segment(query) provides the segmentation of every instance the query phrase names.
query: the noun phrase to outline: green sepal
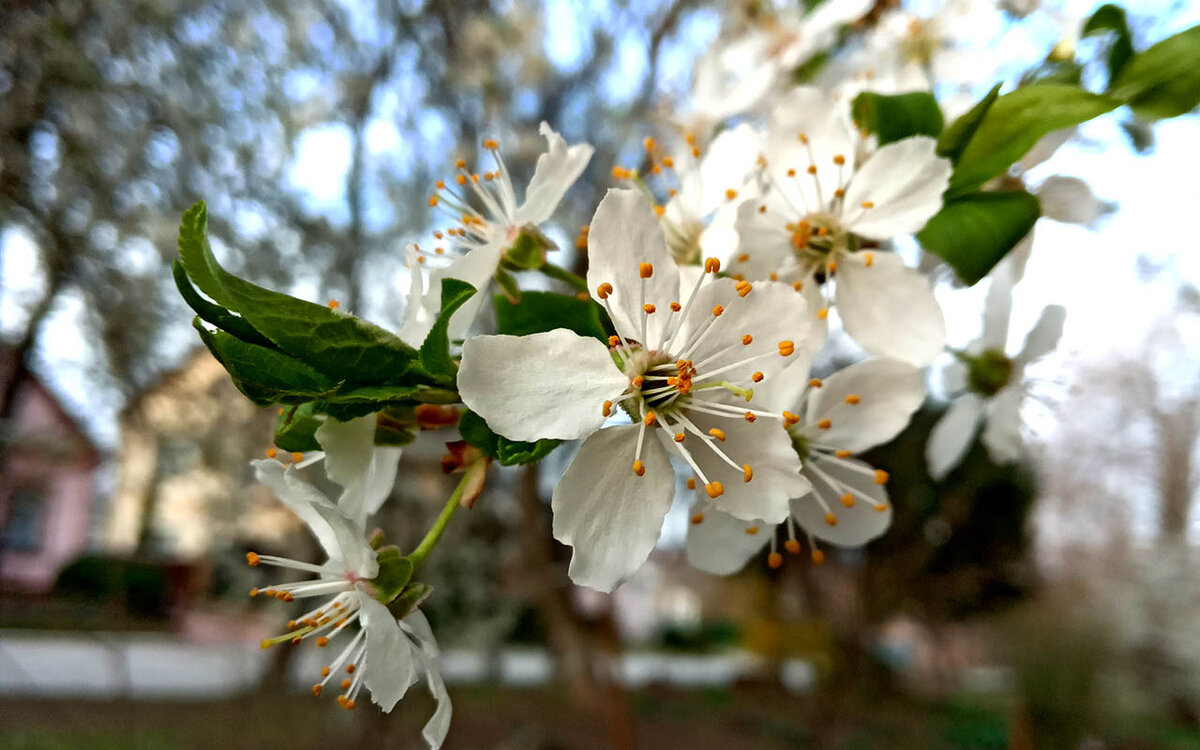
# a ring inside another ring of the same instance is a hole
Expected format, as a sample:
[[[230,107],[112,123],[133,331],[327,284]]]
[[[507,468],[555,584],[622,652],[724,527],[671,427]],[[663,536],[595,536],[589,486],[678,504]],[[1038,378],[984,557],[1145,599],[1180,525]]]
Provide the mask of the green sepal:
[[[483,418],[468,409],[459,420],[459,431],[465,441],[504,466],[522,465],[538,462],[561,444],[560,440],[543,439],[535,442],[513,441],[496,434],[488,426]]]
[[[544,234],[536,225],[528,224],[521,229],[519,234],[510,247],[504,253],[502,257],[502,265],[512,270],[537,270],[545,264],[547,251],[558,249],[557,245]]]
[[[411,582],[388,606],[389,610],[397,619],[401,619],[422,605],[432,593],[433,587],[420,582]]]
[[[1123,68],[1110,88],[1112,95],[1125,101],[1136,114],[1146,119],[1161,119],[1178,116],[1191,111],[1200,103],[1200,26],[1196,26],[1161,41],[1133,57]]]
[[[821,52],[814,55],[793,69],[791,73],[791,77],[793,85],[804,85],[812,82],[824,67],[830,58],[830,52]]]
[[[970,355],[964,352],[955,352],[955,357],[965,364],[968,370],[967,379],[968,388],[973,392],[988,397],[994,396],[1010,383],[1015,368],[1014,363],[1003,351],[988,349],[977,355]]]
[[[911,136],[924,135],[937,137],[942,131],[944,124],[942,112],[935,98],[929,92],[914,92],[895,95],[884,95],[871,92],[862,92],[853,100],[851,111],[855,123],[859,128],[877,134],[878,144],[882,146]]]
[[[944,129],[938,138],[937,145],[937,154],[957,163],[963,150],[998,97],[1002,84],[998,83],[978,102],[969,110]]]
[[[230,374],[235,386],[256,404],[265,406],[277,403],[299,403],[320,399],[337,389],[340,384],[301,361],[275,350],[246,342],[224,331],[208,331],[198,316],[192,323],[212,354]]]
[[[582,300],[575,296],[543,291],[528,291],[523,294],[520,303],[515,304],[503,295],[494,295],[498,333],[521,336],[544,332],[558,328],[565,328],[580,335],[606,341],[608,335],[602,322],[600,306],[591,299]]]
[[[1110,111],[1120,105],[1122,101],[1110,96],[1090,93],[1074,86],[1047,83],[1032,85],[1017,89],[996,99],[981,120],[960,153],[946,194],[948,198],[960,197],[975,190],[984,183],[1002,173],[1019,160],[1046,134],[1076,125]]]
[[[417,353],[393,334],[368,322],[337,312],[325,306],[305,301],[252,284],[225,271],[212,254],[207,238],[206,204],[199,202],[184,214],[180,227],[178,244],[182,263],[196,287],[220,305],[237,314],[281,351],[300,359],[331,378],[352,383],[374,383],[399,382]]]
[[[916,236],[921,245],[946,261],[966,284],[974,284],[984,277],[1033,227],[1040,215],[1040,206],[1036,197],[1024,191],[1005,192],[979,192],[966,195],[947,202]]]
[[[451,357],[448,330],[452,315],[476,293],[475,288],[467,282],[446,277],[441,283],[441,306],[437,319],[420,347],[420,362],[423,369],[438,382],[451,386],[456,382],[457,366]]]
[[[1107,61],[1109,87],[1114,83],[1134,54],[1131,33],[1129,29],[1125,10],[1114,4],[1105,4],[1096,10],[1083,26],[1082,37],[1112,33],[1114,37],[1108,50]]]
[[[277,447],[289,452],[308,452],[322,449],[315,436],[315,432],[323,423],[317,416],[313,401],[282,409],[276,424],[274,442]]]
[[[399,548],[393,545],[381,547],[377,552],[376,557],[379,568],[378,574],[371,582],[375,598],[384,604],[388,604],[398,597],[408,584],[414,572],[412,563],[404,556]]]
[[[370,535],[367,540],[368,546],[373,550],[377,551],[382,547],[385,540],[385,535],[382,529],[376,528]]]

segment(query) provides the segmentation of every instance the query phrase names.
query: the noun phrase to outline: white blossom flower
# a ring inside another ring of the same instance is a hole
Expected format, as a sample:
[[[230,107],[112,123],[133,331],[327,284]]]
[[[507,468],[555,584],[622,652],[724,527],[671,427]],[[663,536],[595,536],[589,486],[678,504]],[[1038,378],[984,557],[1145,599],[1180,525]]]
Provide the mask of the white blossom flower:
[[[838,106],[819,90],[802,86],[789,95],[773,113],[769,129],[766,177],[768,184],[763,198],[741,204],[737,226],[741,250],[730,270],[736,278],[788,280],[807,297],[822,326],[834,301],[846,332],[868,351],[921,366],[932,362],[944,347],[945,323],[927,277],[906,266],[897,254],[873,248],[873,244],[918,231],[938,210],[952,170],[950,162],[935,155],[936,140],[924,136],[904,139],[866,155],[866,142],[854,131],[846,104]]]
[[[684,147],[674,156],[666,154],[664,148],[653,138],[646,138],[645,145],[651,164],[650,174],[665,184],[665,204],[654,206],[663,225],[670,254],[679,264],[700,264],[704,258],[714,257],[726,264],[738,246],[736,227],[738,201],[752,194],[756,158],[760,151],[760,134],[747,123],[719,133],[705,151],[690,132],[686,135]],[[634,179],[650,191],[644,176],[618,166],[612,171],[617,178]]]
[[[1023,442],[1020,410],[1031,386],[1024,373],[1028,364],[1054,350],[1061,336],[1067,311],[1060,305],[1049,305],[1044,308],[1036,324],[1029,332],[1020,352],[1010,358],[1005,351],[1011,307],[1011,285],[1006,275],[994,278],[988,291],[981,337],[958,355],[947,376],[951,382],[965,381],[966,391],[954,399],[932,431],[926,446],[926,459],[931,476],[939,480],[961,462],[972,443],[980,424],[984,423],[982,439],[993,460],[1002,463],[1019,461]]]
[[[459,309],[451,320],[450,335],[451,339],[461,339],[487,295],[482,292],[496,271],[505,253],[524,231],[535,228],[549,219],[566,193],[585,169],[594,151],[591,145],[584,143],[569,146],[559,134],[543,121],[539,131],[547,139],[547,150],[539,157],[522,202],[518,204],[512,180],[495,140],[485,140],[482,145],[494,158],[495,170],[481,173],[467,171],[465,160],[456,161],[457,173],[451,182],[439,181],[429,204],[445,212],[451,226],[434,231],[436,246],[431,254],[424,254],[421,258],[450,258],[449,264],[434,271],[419,307],[411,303],[400,338],[406,341],[423,340],[440,308],[442,278],[452,278],[464,281],[481,291]]]
[[[788,514],[787,500],[804,490],[799,461],[780,423],[798,417],[753,408],[754,386],[779,374],[810,328],[803,299],[784,285],[715,278],[720,263],[710,258],[695,285],[682,289],[679,272],[670,257],[660,223],[645,198],[632,190],[610,190],[598,209],[590,228],[588,283],[606,309],[617,333],[608,344],[562,329],[526,336],[477,336],[465,342],[457,384],[464,403],[486,420],[492,431],[514,440],[587,438],[556,487],[552,499],[554,537],[574,548],[569,574],[575,582],[608,592],[643,563],[657,540],[676,487],[668,450],[685,462],[708,495],[735,517],[781,520]],[[633,423],[602,428],[608,419],[623,410]]]
[[[795,525],[805,532],[814,562],[824,561],[817,540],[841,547],[858,547],[881,535],[891,523],[892,513],[886,488],[887,474],[852,456],[890,440],[903,430],[925,397],[925,386],[921,370],[896,359],[869,359],[844,369],[824,380],[806,379],[807,369],[801,362],[788,368],[767,395],[769,401],[791,407],[802,419],[788,429],[794,446],[803,463],[802,472],[812,489],[790,501],[791,514],[786,520],[786,549],[793,554],[800,552]],[[769,543],[771,552],[767,562],[774,568],[782,564],[774,528],[760,519],[749,521],[734,518],[701,497],[693,514],[687,542],[688,559],[699,569],[718,574],[729,574],[741,569],[750,558]]]

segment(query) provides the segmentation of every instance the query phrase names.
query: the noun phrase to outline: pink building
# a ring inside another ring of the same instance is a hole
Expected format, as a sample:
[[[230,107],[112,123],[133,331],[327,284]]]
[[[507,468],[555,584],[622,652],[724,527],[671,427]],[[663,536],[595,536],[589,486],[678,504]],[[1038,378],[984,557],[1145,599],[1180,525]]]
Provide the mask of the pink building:
[[[84,552],[91,520],[94,490],[94,473],[100,459],[96,449],[48,390],[31,376],[24,376],[16,386],[10,419],[3,426],[4,449],[0,456],[0,590],[37,594],[50,590],[60,569]]]

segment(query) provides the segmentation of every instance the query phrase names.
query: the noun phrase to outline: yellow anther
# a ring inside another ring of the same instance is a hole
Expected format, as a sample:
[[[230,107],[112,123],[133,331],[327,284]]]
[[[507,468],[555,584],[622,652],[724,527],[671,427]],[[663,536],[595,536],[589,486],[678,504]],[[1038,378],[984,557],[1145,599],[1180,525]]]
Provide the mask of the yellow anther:
[[[768,566],[772,569],[777,569],[781,567],[783,563],[783,558],[781,554],[776,552],[771,552],[768,557]]]
[[[724,442],[726,439],[726,435],[724,431],[719,428],[712,428],[708,431],[709,435],[710,435],[720,441]]]
[[[814,564],[819,566],[824,564],[825,560],[825,555],[823,551],[815,549],[811,553],[811,559]]]
[[[844,493],[840,498],[841,503],[846,507],[849,508],[853,507],[854,503],[854,496],[850,493]]]
[[[835,515],[831,512],[825,514],[824,519],[825,523],[830,526],[837,526],[837,519]]]
[[[490,150],[494,150],[498,148],[498,142],[494,139],[486,139],[482,141],[483,148]]]
[[[640,389],[644,383],[644,376],[638,375],[633,378],[631,382],[634,387]]]
[[[889,505],[885,503],[880,504],[875,506],[875,510],[879,512],[885,512],[889,509]]]
[[[696,140],[696,136],[691,132],[685,134],[685,140],[688,145],[694,145]]]
[[[691,153],[693,157],[698,158],[701,154],[701,150],[697,147],[693,147],[691,150]]]
[[[849,458],[852,454],[852,452],[848,450],[839,450],[835,452],[835,457],[843,459]]]
[[[753,336],[750,334],[745,334],[742,338],[742,344],[747,345],[751,344],[753,340]]]
[[[260,592],[258,588],[252,588],[249,593],[249,596],[252,598],[257,597]]]
[[[736,286],[736,290],[739,296],[743,298],[749,294],[753,287],[749,282],[743,281],[739,281]]]
[[[275,458],[277,454],[276,448],[268,448],[266,451],[266,456],[269,458]]]
[[[611,401],[606,400],[603,404],[602,412],[604,417],[608,417],[612,415],[613,411],[613,405]]]
[[[312,694],[315,696],[320,696],[323,688],[321,684],[314,684],[312,687]]]
[[[824,320],[828,318],[829,312],[829,307],[823,307],[817,310],[817,315],[819,319]]]
[[[316,643],[318,647],[323,647],[327,646],[329,642],[329,638],[322,636],[317,639]]]
[[[442,255],[445,252],[443,247],[437,247],[434,252],[438,255]]]
[[[795,177],[797,171],[793,168],[789,168],[786,173],[788,177]]]
[[[745,530],[745,533],[749,535],[756,535],[760,530],[758,526],[752,526],[748,526]]]
[[[747,411],[744,415],[745,420],[749,423],[755,422],[757,418],[755,414],[751,412]]]
[[[721,265],[719,259],[710,257],[705,260],[704,267],[705,272],[715,274],[719,272]]]
[[[820,429],[830,429],[832,425],[832,420],[827,418],[819,421],[817,425]]]
[[[789,553],[794,555],[799,553],[801,549],[800,543],[794,539],[785,540],[784,547]]]
[[[874,254],[871,252],[865,252],[863,258],[864,256],[864,262],[866,267],[872,267],[874,259]]]
[[[809,386],[815,388],[819,388],[823,386],[823,381],[817,378],[811,378],[808,383]]]
[[[834,192],[835,198],[844,198],[845,192],[842,188],[837,188]]]
[[[353,663],[349,663],[345,668],[346,673],[350,674],[354,673],[356,669],[356,665]]]
[[[875,204],[873,202],[869,201],[865,201],[860,205],[865,209],[869,209],[873,208]]]
[[[663,166],[667,168],[674,168],[674,162],[673,158],[669,156],[665,156],[662,160]]]
[[[602,300],[607,299],[613,292],[613,287],[609,282],[604,282],[597,287],[597,296]]]
[[[466,175],[460,174],[455,177],[457,185],[463,185],[466,183],[467,179]]]
[[[848,394],[845,398],[845,403],[852,405],[858,405],[861,401],[861,397],[856,394]]]
[[[731,189],[727,189],[725,192],[726,199],[731,201],[737,198],[738,194],[737,190]]]
[[[246,553],[246,561],[249,566],[257,566],[261,563],[260,557],[256,552],[251,551]]]
[[[690,520],[692,524],[698,525],[704,521],[704,515],[702,512],[698,512],[692,515]]]
[[[767,208],[766,204],[761,204],[758,209],[759,214],[763,214],[767,213]]]
[[[656,145],[656,140],[652,137],[646,137],[644,140],[644,146],[647,151],[651,151],[655,149]]]
[[[445,189],[445,183],[443,180],[439,180],[434,184],[436,184],[436,188],[439,190]]]
[[[874,480],[876,484],[882,485],[887,483],[890,475],[887,471],[881,470],[876,470],[874,474]]]
[[[674,433],[673,438],[675,442],[680,443],[684,442],[685,438],[685,432]]]
[[[723,314],[724,310],[723,306],[719,304],[713,307],[712,313],[714,317],[719,317]]]
[[[619,345],[620,341],[619,336],[615,335],[610,335],[608,338],[608,343],[610,347],[615,347]]]
[[[630,179],[633,175],[629,169],[619,166],[614,166],[611,171],[613,178],[620,180]]]
[[[657,416],[655,412],[651,411],[644,416],[643,421],[644,425],[649,427],[655,425],[657,421]]]
[[[800,421],[800,417],[797,415],[789,411],[784,411],[782,414],[784,421],[785,426],[790,426],[796,424]]]
[[[664,216],[665,212],[665,206],[657,204],[653,206],[654,213],[660,218]]]
[[[778,347],[779,354],[784,357],[789,357],[793,355],[795,350],[794,341],[787,340],[779,342]]]
[[[694,490],[696,487],[696,478],[689,478],[686,483],[687,488],[690,490]]]
[[[841,166],[845,164],[846,160],[844,156],[839,154],[833,157],[833,161],[835,165]]]
[[[652,314],[656,312],[656,306],[652,304],[645,304],[643,307],[643,312],[647,314]]]
[[[807,174],[813,175],[817,174],[817,169],[816,165],[810,165],[806,170]]]
[[[298,463],[303,460],[303,453],[299,452],[293,452],[291,455],[293,462]]]
[[[803,144],[808,144],[809,141],[807,135],[802,132],[798,134],[798,140]]]
[[[475,173],[471,174],[471,179],[474,183],[478,183],[480,179],[480,175],[478,173]]]
[[[837,265],[836,261],[829,261],[827,264],[827,273],[835,273],[837,269]]]
[[[680,303],[676,302],[671,302],[669,306],[672,312],[678,312],[682,309]]]
[[[342,690],[348,690],[352,683],[352,680],[348,679],[344,679],[340,684]]]
[[[762,381],[765,376],[761,371],[757,371],[753,373],[751,378],[753,382],[757,383]]]
[[[431,195],[428,201],[428,205],[431,207],[437,207],[439,203],[439,197],[436,195]]]
[[[744,482],[749,483],[753,477],[753,470],[751,466],[747,464],[743,464]]]
[[[460,158],[455,160],[455,164],[456,168],[461,168],[459,169],[465,168],[466,163],[464,159]]]
[[[750,259],[750,255],[747,253],[742,253],[737,257],[737,261],[741,263],[745,263]]]
[[[646,470],[643,462],[639,459],[634,461],[633,466],[633,473],[640,477],[644,475]]]
[[[710,498],[714,499],[720,496],[724,493],[724,488],[721,482],[717,481],[713,481],[705,485],[705,489]]]
[[[639,274],[642,279],[652,278],[654,270],[652,263],[641,262],[643,263],[639,263]]]
[[[797,292],[802,291],[803,287],[802,281],[795,281],[792,285],[793,289]]]
[[[327,304],[331,310],[336,310],[340,305],[339,301],[335,299],[330,299]]]

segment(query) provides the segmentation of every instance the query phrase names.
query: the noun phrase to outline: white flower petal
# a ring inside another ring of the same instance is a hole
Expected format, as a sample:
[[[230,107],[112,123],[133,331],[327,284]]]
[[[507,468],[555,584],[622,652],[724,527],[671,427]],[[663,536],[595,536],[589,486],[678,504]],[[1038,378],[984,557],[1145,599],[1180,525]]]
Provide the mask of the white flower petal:
[[[672,301],[680,302],[679,273],[668,251],[661,223],[646,198],[637,191],[625,189],[610,189],[600,204],[590,224],[587,281],[593,297],[601,283],[611,284],[614,290],[607,300],[616,330],[625,338],[642,339],[643,304],[652,304],[665,312]],[[648,316],[646,339],[659,342],[670,315],[658,314]],[[653,265],[653,275],[645,280],[639,276],[639,268],[644,262]]]
[[[490,298],[488,288],[499,264],[503,250],[502,243],[492,243],[486,246],[474,249],[454,261],[447,267],[434,272],[431,277],[430,288],[426,295],[426,305],[435,311],[432,318],[436,319],[436,312],[441,306],[441,278],[452,278],[467,282],[476,289],[476,293],[461,306],[452,316],[448,331],[450,340],[463,339],[483,304]]]
[[[948,159],[936,156],[936,140],[925,136],[916,136],[886,145],[869,157],[852,179],[845,195],[843,222],[855,234],[877,240],[885,240],[919,231],[942,206],[942,194],[948,186],[952,165]]]
[[[713,502],[698,502],[693,509],[693,515],[700,513],[703,517],[702,523],[689,523],[686,545],[687,560],[698,569],[715,575],[728,575],[740,571],[752,557],[768,543],[774,533],[774,526],[760,521],[745,521],[721,512]],[[747,529],[755,529],[754,533],[749,533]]]
[[[1008,331],[1012,307],[1012,288],[1011,273],[1006,269],[998,269],[998,273],[993,272],[985,301],[982,332],[979,341],[979,349],[984,350],[995,350],[1001,352],[1006,350]]]
[[[585,441],[556,486],[552,497],[553,535],[559,541],[574,548],[568,574],[574,582],[608,593],[644,563],[659,538],[664,517],[672,503],[675,482],[674,473],[665,451],[653,435],[646,434],[641,457],[646,472],[638,477],[632,470],[640,424],[605,428],[595,433]]]
[[[538,131],[547,139],[547,151],[538,157],[534,173],[526,190],[524,203],[516,210],[515,222],[519,227],[529,223],[539,224],[550,218],[565,193],[582,174],[595,150],[590,144],[582,143],[568,147],[564,139],[546,123],[542,122]]]
[[[791,234],[783,228],[792,212],[777,191],[772,191],[760,200],[747,200],[738,205],[735,228],[738,236],[738,255],[736,260],[729,265],[730,272],[740,274],[750,281],[767,280],[772,273],[777,273],[781,279],[790,279],[791,275],[780,273],[785,267],[793,264],[793,252]],[[764,204],[767,208],[766,212],[759,211]]]
[[[701,215],[707,215],[729,202],[725,191],[732,189],[740,192],[746,179],[756,168],[761,145],[761,136],[751,125],[744,123],[731,129],[722,131],[709,146],[700,163],[699,172],[700,199],[699,204]]]
[[[986,402],[978,394],[968,393],[953,401],[934,427],[926,444],[925,454],[930,475],[935,479],[940,480],[961,461],[971,445]]]
[[[836,277],[836,300],[839,315],[847,333],[866,349],[875,354],[900,359],[916,366],[928,365],[942,352],[946,336],[944,320],[928,279],[917,271],[906,266],[896,253],[861,251],[840,254]],[[868,256],[872,259],[870,267],[865,263]]]
[[[925,384],[922,370],[901,361],[884,358],[873,358],[850,366],[825,379],[821,388],[816,388],[810,397],[808,418],[806,423],[812,442],[838,450],[860,452],[889,441],[907,426],[913,413],[919,408],[925,397]],[[821,429],[815,425],[827,418],[833,425],[827,429]]]
[[[1055,221],[1079,224],[1090,227],[1095,227],[1100,218],[1113,210],[1113,205],[1097,199],[1089,184],[1077,178],[1062,176],[1051,176],[1041,183],[1036,193],[1042,209],[1042,215]]]
[[[854,459],[835,459],[814,455],[805,466],[805,473],[813,485],[813,492],[791,501],[792,514],[796,521],[813,536],[834,546],[847,547],[860,546],[883,534],[890,525],[893,515],[886,488],[874,481],[873,467],[862,461]],[[845,493],[852,495],[852,504],[849,508],[840,500]],[[827,514],[833,514],[835,524],[829,525]]]
[[[423,672],[430,692],[437,704],[435,712],[424,727],[422,734],[429,747],[434,750],[441,747],[449,730],[452,714],[452,705],[437,663],[438,649],[432,632],[424,615],[418,610],[414,610],[399,622],[401,627],[409,632],[417,641],[419,648],[414,650],[414,654]]]
[[[709,482],[720,482],[725,491],[716,499],[717,507],[724,512],[746,521],[761,519],[771,524],[781,523],[788,515],[787,499],[807,492],[809,484],[800,474],[800,462],[790,438],[777,419],[760,418],[751,424],[740,417],[724,418],[692,411],[687,416],[708,439],[687,432],[683,445],[690,453]],[[718,448],[740,468],[734,469],[708,446]],[[708,436],[713,428],[723,431],[727,440],[721,441]],[[703,482],[697,477],[696,494],[702,498],[707,497]],[[744,465],[752,468],[752,480],[745,482]],[[672,431],[685,431],[681,428],[671,427]],[[664,442],[671,438],[663,433]],[[728,403],[738,404],[731,398]]]
[[[320,490],[305,481],[278,461],[271,459],[251,461],[257,481],[272,489],[280,501],[305,523],[331,561],[340,566],[346,562],[346,555],[339,536],[329,524],[325,516],[317,511],[318,506],[336,510],[336,508]]]
[[[727,202],[717,208],[707,226],[702,230],[699,240],[701,254],[704,258],[715,257],[726,267],[737,252],[739,244],[739,238],[737,228],[739,205],[734,202]]]
[[[806,205],[814,212],[831,200],[846,176],[854,170],[858,139],[846,102],[836,100],[829,94],[813,87],[802,86],[794,89],[777,105],[770,115],[767,150],[769,155],[768,166],[773,176],[775,185],[784,187],[786,192],[803,192],[805,199],[793,201],[799,209]],[[835,156],[842,156],[846,162],[840,169],[834,162]],[[817,167],[817,175],[809,176],[806,170],[811,165]],[[795,169],[796,177],[787,176],[788,169]],[[800,142],[799,135],[805,135],[808,144]]]
[[[327,477],[345,488],[337,503],[345,515],[365,528],[366,518],[375,513],[390,494],[394,484],[402,448],[375,445],[376,417],[370,415],[343,423],[329,416],[314,435],[326,453],[325,465]]]
[[[385,712],[390,712],[416,679],[415,648],[386,606],[368,595],[360,593],[360,621],[366,634],[366,654],[363,678],[363,684],[370,690],[373,701]]]
[[[465,341],[457,383],[463,402],[485,420],[493,431],[512,440],[534,441],[542,438],[575,439],[589,435],[604,423],[603,402],[617,398],[629,385],[628,379],[617,367],[604,343],[564,329],[525,336],[477,336]]]
[[[1066,315],[1066,311],[1064,307],[1055,304],[1045,306],[1035,325],[1028,333],[1023,347],[1015,359],[1020,363],[1025,364],[1049,353],[1055,349],[1061,337]]]
[[[419,255],[415,245],[409,245],[406,249],[406,265],[410,278],[410,286],[406,301],[403,320],[398,336],[403,342],[415,348],[420,346],[433,324],[436,314],[436,308],[432,310],[427,307],[425,295],[425,280],[419,259]]]
[[[1020,410],[1024,394],[1019,386],[1011,384],[1001,389],[988,403],[987,418],[982,434],[982,440],[993,460],[1003,464],[1017,462],[1021,456],[1022,443]]]

